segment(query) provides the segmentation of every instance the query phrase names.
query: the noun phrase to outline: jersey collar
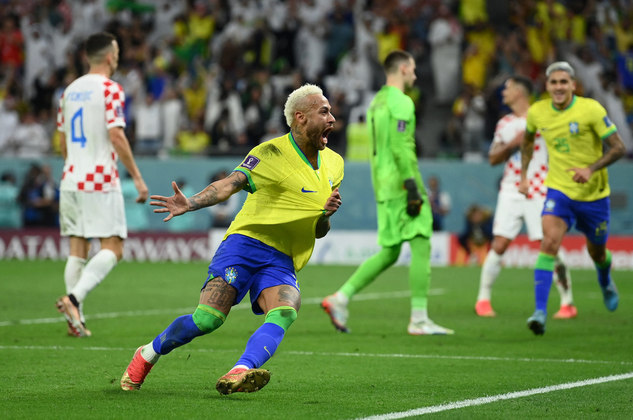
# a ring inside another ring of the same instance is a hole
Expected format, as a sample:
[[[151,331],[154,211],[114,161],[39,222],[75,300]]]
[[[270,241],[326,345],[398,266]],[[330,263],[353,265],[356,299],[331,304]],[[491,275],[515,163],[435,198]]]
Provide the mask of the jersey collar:
[[[553,103],[554,102],[551,102],[551,106],[554,110],[558,112],[562,112],[567,110],[571,108],[575,103],[577,98],[575,94],[573,96],[572,94],[572,99],[567,107],[563,109],[562,110],[555,107]]]
[[[291,143],[293,147],[303,161],[313,169],[312,165],[307,158],[303,152],[296,143],[292,134],[292,132],[291,131],[288,135]],[[319,169],[321,164],[321,160],[320,151],[317,151],[318,154],[317,167],[316,169]]]

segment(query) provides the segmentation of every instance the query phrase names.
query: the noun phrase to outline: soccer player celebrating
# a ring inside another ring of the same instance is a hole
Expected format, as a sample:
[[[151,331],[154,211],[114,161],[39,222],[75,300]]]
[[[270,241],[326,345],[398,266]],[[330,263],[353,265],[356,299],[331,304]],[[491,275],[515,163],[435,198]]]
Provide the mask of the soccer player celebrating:
[[[412,335],[441,334],[454,334],[452,330],[436,325],[427,315],[427,298],[430,281],[430,239],[432,232],[432,215],[425,188],[417,164],[415,149],[415,110],[413,101],[404,93],[405,89],[410,88],[416,79],[414,58],[405,51],[393,51],[386,57],[383,65],[386,75],[386,82],[371,102],[367,115],[370,137],[372,178],[377,204],[378,230],[378,242],[382,249],[363,263],[336,293],[325,298],[321,304],[337,330],[347,333],[348,302],[359,291],[375,280],[377,276],[397,261],[403,242],[408,241],[411,247],[411,262],[409,272],[409,281],[411,292],[411,317],[407,332]]]
[[[512,112],[504,116],[498,121],[489,153],[489,161],[493,166],[505,162],[505,166],[498,197],[493,226],[493,240],[481,270],[479,291],[475,309],[477,316],[493,318],[496,314],[491,305],[491,295],[492,287],[501,270],[501,260],[509,245],[519,232],[524,221],[529,238],[532,242],[543,238],[540,216],[543,206],[547,189],[543,184],[547,171],[548,160],[546,148],[540,134],[536,134],[533,158],[528,169],[529,189],[527,197],[518,192],[520,180],[521,156],[519,149],[525,129],[527,111],[530,105],[529,100],[532,84],[528,79],[520,76],[514,76],[506,80],[502,93],[503,103],[510,107]],[[571,288],[571,278],[559,255],[553,274],[561,297],[560,309],[553,317],[557,319],[565,319],[574,318],[577,314],[577,310],[573,303]]]
[[[57,128],[60,133],[60,149],[65,161],[60,188],[60,228],[62,236],[70,236],[69,253],[64,272],[66,295],[57,300],[56,305],[68,320],[68,334],[79,337],[91,336],[91,332],[86,327],[82,309],[85,298],[106,276],[122,257],[124,240],[127,236],[127,230],[122,192],[116,161],[121,160],[133,180],[138,193],[137,202],[144,203],[148,196],[148,189],[136,164],[124,130],[126,124],[123,112],[125,97],[121,86],[110,78],[118,66],[119,46],[114,36],[108,33],[97,33],[86,39],[85,50],[89,65],[89,72],[71,83],[65,90],[60,100],[57,122]],[[101,248],[86,264],[91,238],[99,238]]]
[[[534,153],[535,133],[539,131],[547,147],[549,158],[549,169],[545,184],[548,188],[542,215],[543,238],[534,271],[535,291],[535,312],[527,321],[528,327],[537,335],[544,335],[549,293],[552,281],[556,255],[566,232],[574,226],[585,235],[588,252],[595,265],[606,308],[611,312],[617,309],[619,298],[615,284],[611,277],[611,253],[606,247],[608,235],[610,206],[607,167],[625,154],[625,148],[615,126],[609,119],[603,106],[593,99],[575,96],[574,69],[566,62],[555,62],[546,69],[546,88],[551,98],[537,101],[528,110],[526,131],[521,147],[522,159],[521,178],[519,190],[522,194],[529,195],[528,167]]]
[[[222,202],[243,189],[250,193],[210,263],[207,279],[202,288],[198,307],[193,313],[179,317],[152,341],[138,348],[120,382],[123,390],[138,390],[159,357],[199,336],[211,333],[223,324],[233,305],[238,304],[249,291],[253,313],[265,315],[264,323],[248,340],[245,351],[232,369],[218,380],[215,388],[222,394],[257,391],[269,382],[270,373],[261,367],[275,352],[290,325],[295,321],[301,303],[296,274],[307,262],[313,250],[315,239],[325,236],[330,228],[329,219],[341,205],[339,186],[343,178],[343,158],[325,146],[335,121],[329,103],[319,86],[307,84],[292,92],[286,101],[284,114],[291,132],[254,147],[238,167],[227,177],[212,183],[199,193],[187,199],[173,183],[174,196],[168,197],[151,195],[156,213],[169,213],[164,220]]]

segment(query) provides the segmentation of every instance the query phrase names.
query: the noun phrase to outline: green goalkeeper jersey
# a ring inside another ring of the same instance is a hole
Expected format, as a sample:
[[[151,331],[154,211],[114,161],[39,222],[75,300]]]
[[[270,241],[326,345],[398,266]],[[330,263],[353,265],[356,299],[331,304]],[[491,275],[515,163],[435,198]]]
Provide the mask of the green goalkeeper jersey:
[[[373,99],[367,112],[367,120],[370,137],[370,157],[372,178],[376,199],[379,203],[389,200],[401,199],[405,206],[407,193],[403,185],[405,179],[414,178],[424,201],[428,203],[424,186],[418,168],[418,163],[415,148],[415,107],[411,98],[395,87],[384,85]]]

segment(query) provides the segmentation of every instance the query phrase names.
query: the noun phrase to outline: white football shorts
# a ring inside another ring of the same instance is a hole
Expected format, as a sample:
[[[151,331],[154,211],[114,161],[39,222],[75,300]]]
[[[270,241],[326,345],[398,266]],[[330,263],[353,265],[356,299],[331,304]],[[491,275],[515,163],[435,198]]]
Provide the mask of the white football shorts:
[[[543,237],[541,219],[541,214],[545,199],[543,198],[535,198],[528,200],[525,196],[500,192],[498,196],[493,225],[493,235],[513,239],[519,234],[523,223],[525,224],[529,240],[532,241],[541,240]]]
[[[116,236],[127,239],[127,229],[123,197],[120,191],[109,192],[105,193],[98,192],[60,191],[60,228],[62,236],[75,236],[85,238],[104,238]]]

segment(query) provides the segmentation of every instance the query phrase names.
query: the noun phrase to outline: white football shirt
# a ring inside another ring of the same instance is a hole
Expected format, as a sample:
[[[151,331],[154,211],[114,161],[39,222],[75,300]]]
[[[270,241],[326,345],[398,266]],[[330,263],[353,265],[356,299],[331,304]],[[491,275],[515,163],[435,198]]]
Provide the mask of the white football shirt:
[[[68,86],[60,99],[57,120],[57,130],[65,133],[67,154],[59,190],[93,192],[121,191],[117,164],[118,157],[108,135],[109,128],[126,126],[124,115],[125,96],[123,90],[119,84],[102,75],[88,74],[77,79]]]
[[[537,131],[535,139],[533,156],[528,168],[527,177],[529,182],[528,199],[535,198],[545,198],[547,191],[547,187],[543,184],[548,170],[548,156],[544,141]],[[493,141],[491,147],[496,143],[501,143],[505,144],[511,142],[520,133],[525,131],[526,127],[526,118],[510,113],[499,120],[496,127]],[[521,176],[521,153],[517,150],[506,162],[503,175],[500,185],[500,191],[505,193],[523,196],[518,190]]]

